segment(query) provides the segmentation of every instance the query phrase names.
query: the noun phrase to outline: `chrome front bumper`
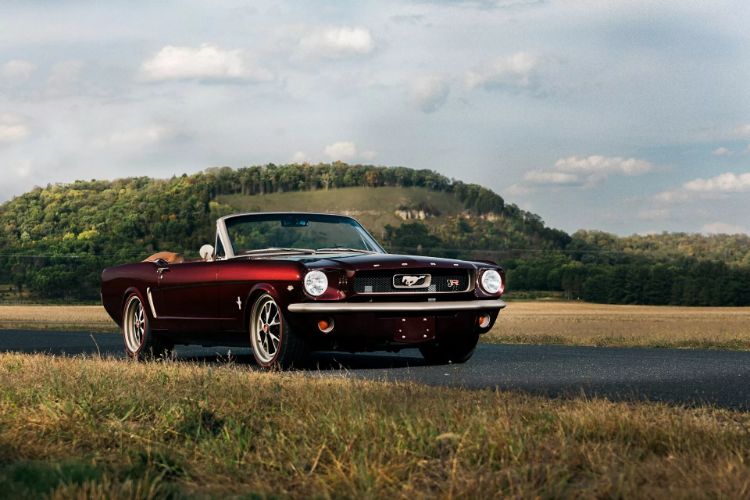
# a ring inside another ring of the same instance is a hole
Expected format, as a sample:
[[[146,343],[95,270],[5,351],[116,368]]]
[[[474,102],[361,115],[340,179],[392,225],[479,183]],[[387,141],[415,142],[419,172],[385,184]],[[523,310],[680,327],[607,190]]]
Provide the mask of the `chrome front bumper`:
[[[365,302],[361,303],[331,302],[296,303],[288,305],[288,311],[294,313],[338,313],[361,312],[420,312],[443,311],[490,310],[498,310],[506,307],[505,302],[499,299],[493,300],[451,301],[409,302]]]

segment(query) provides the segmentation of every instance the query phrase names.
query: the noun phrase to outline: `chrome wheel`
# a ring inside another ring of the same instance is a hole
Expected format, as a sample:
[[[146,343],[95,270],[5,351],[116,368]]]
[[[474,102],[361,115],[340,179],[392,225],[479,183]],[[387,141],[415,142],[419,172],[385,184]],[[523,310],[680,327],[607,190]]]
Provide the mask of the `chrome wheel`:
[[[124,330],[125,343],[128,350],[132,353],[138,353],[143,343],[146,332],[147,325],[147,321],[142,303],[136,295],[130,298],[125,309]]]
[[[282,332],[281,316],[279,308],[273,298],[269,295],[264,295],[254,304],[253,318],[251,324],[251,333],[252,347],[257,359],[264,364],[272,363],[277,356],[280,347]]]

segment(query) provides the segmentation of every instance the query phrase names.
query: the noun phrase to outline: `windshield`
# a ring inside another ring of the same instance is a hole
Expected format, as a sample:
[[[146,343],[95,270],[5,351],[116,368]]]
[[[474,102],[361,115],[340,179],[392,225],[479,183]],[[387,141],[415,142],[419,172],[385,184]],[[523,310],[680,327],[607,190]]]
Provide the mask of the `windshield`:
[[[250,214],[226,219],[225,224],[235,255],[262,253],[266,250],[270,252],[296,252],[311,253],[323,251],[329,252],[340,251],[385,253],[384,251],[359,223],[349,217],[317,214]]]

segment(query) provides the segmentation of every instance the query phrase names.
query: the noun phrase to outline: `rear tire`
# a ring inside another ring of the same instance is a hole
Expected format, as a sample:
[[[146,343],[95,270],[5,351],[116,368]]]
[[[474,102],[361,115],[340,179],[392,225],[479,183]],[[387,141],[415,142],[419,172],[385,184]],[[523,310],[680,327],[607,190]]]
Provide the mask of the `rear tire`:
[[[290,328],[284,318],[280,308],[274,299],[270,294],[264,293],[253,304],[250,316],[249,331],[253,355],[258,365],[266,369],[277,368],[286,369],[303,364],[308,354],[306,342]]]
[[[125,347],[125,351],[129,358],[141,361],[149,359],[171,358],[174,344],[158,336],[151,331],[149,319],[140,297],[136,294],[131,294],[126,301],[124,309],[122,329]]]
[[[420,352],[428,364],[464,363],[471,358],[475,350],[479,337],[479,333],[472,333],[468,335],[457,335],[451,338],[438,340],[428,344],[419,347]]]

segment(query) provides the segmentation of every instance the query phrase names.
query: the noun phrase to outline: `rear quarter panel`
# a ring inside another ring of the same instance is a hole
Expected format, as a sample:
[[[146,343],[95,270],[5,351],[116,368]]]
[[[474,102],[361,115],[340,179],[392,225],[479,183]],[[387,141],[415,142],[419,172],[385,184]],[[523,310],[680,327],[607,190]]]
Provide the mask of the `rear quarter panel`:
[[[123,310],[125,298],[132,292],[138,293],[145,306],[147,302],[147,296],[146,291],[148,287],[154,287],[156,278],[156,264],[149,262],[143,262],[112,267],[103,270],[101,281],[101,296],[103,306],[112,319],[120,326],[122,325]]]

